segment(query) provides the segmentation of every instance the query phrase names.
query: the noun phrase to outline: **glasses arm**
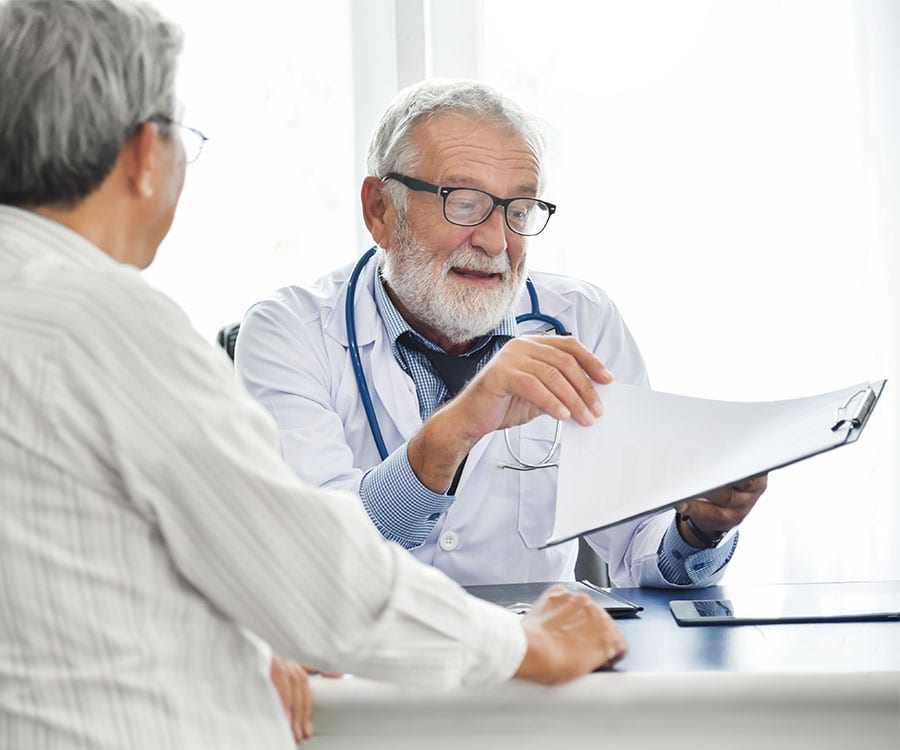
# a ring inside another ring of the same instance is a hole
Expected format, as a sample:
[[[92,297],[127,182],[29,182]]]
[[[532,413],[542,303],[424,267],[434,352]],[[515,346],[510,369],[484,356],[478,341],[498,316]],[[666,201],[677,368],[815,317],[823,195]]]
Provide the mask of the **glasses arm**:
[[[442,188],[436,185],[420,180],[397,173],[392,172],[381,178],[383,182],[393,179],[400,182],[408,188],[415,191],[432,193],[438,195],[442,195]]]

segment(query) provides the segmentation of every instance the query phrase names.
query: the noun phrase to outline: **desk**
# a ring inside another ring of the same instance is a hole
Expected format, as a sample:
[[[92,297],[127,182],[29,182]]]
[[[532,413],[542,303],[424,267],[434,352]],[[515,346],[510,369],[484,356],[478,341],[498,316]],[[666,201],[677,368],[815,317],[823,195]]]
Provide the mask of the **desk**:
[[[802,750],[896,750],[900,745],[900,626],[899,622],[679,627],[668,611],[668,601],[675,598],[705,598],[735,596],[740,587],[717,587],[696,591],[622,589],[617,592],[646,607],[638,618],[619,621],[632,650],[615,672],[597,673],[563,687],[551,688],[515,681],[488,690],[442,693],[389,686],[356,678],[336,680],[314,679],[316,739],[309,743],[310,750],[386,749],[475,750],[502,748],[532,750],[619,747],[670,750],[747,750],[758,748]],[[813,584],[830,587],[867,587],[900,590],[900,582],[873,584]]]
[[[668,602],[675,599],[739,598],[741,590],[760,589],[759,585],[758,586],[710,587],[702,590],[620,589],[615,591],[645,608],[638,618],[617,621],[629,643],[630,653],[620,665],[620,670],[630,672],[686,672],[709,671],[769,673],[900,672],[900,621],[876,622],[708,626],[679,626],[669,611]],[[793,588],[819,591],[823,596],[843,591],[893,592],[900,598],[900,581],[893,582],[792,584],[764,587],[788,592]]]

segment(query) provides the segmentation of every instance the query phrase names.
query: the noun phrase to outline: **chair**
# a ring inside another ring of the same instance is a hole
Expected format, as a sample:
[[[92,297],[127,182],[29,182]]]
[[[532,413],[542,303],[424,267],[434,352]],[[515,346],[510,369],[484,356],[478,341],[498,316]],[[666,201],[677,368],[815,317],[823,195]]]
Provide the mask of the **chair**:
[[[240,327],[240,323],[236,322],[227,325],[220,329],[217,335],[216,340],[217,344],[223,348],[233,362],[236,341]]]
[[[579,548],[575,568],[575,580],[588,580],[601,587],[611,587],[611,582],[609,576],[607,562],[600,557],[586,541],[583,537],[578,537]]]

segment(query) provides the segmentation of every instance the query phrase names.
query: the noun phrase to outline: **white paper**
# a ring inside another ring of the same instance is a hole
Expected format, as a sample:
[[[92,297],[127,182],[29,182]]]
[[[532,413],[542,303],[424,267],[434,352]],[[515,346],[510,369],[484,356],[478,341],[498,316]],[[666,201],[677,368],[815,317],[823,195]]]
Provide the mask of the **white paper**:
[[[591,427],[582,427],[570,419],[563,425],[555,521],[548,544],[651,512],[842,445],[854,431],[848,424],[833,432],[837,411],[871,386],[879,395],[885,381],[872,384],[867,382],[825,394],[777,402],[727,402],[680,396],[617,383],[597,387],[605,412]]]

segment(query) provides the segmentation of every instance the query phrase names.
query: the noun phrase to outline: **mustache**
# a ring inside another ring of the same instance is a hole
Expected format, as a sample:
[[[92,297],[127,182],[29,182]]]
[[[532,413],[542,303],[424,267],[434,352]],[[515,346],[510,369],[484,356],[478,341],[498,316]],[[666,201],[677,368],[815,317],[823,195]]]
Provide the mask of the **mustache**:
[[[454,267],[459,267],[483,273],[491,273],[505,275],[511,271],[509,256],[505,253],[495,256],[489,256],[482,251],[476,249],[467,243],[451,252],[445,260],[443,271],[445,275]]]

